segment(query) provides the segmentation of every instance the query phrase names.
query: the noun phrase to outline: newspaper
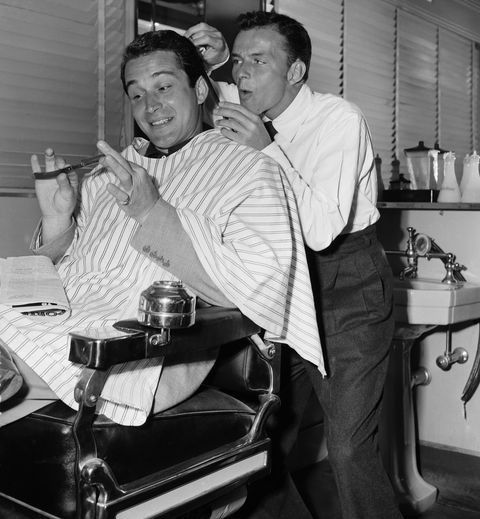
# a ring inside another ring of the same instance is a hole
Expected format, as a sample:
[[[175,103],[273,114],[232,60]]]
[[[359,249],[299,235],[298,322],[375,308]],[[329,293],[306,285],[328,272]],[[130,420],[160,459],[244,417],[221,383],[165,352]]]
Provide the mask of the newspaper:
[[[23,314],[33,316],[42,316],[53,317],[58,316],[67,317],[70,313],[70,308],[62,282],[55,267],[49,257],[37,255],[0,258],[0,303],[9,306]]]

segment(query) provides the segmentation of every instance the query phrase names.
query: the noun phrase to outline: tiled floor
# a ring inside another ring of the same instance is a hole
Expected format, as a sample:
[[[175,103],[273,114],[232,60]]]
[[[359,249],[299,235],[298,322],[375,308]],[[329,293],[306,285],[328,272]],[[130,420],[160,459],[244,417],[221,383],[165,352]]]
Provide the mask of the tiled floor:
[[[480,512],[463,509],[462,507],[443,504],[440,500],[440,502],[436,504],[427,512],[418,517],[422,519],[480,519]]]
[[[480,493],[477,486],[480,475],[476,475],[475,486],[470,479],[465,485],[458,477],[453,483],[451,477],[433,467],[432,469],[424,469],[423,474],[425,479],[439,488],[439,497],[436,504],[425,513],[416,518],[421,519],[480,519]],[[323,461],[296,473],[297,484],[316,519],[341,519],[338,499],[330,468],[327,461]],[[312,481],[317,481],[314,488]],[[466,479],[471,475],[465,474]]]
[[[480,459],[458,453],[450,453],[446,451],[440,451],[440,457],[435,449],[423,449],[421,454],[423,461],[423,467],[422,474],[425,479],[439,489],[439,496],[433,508],[421,516],[421,519],[480,519]]]

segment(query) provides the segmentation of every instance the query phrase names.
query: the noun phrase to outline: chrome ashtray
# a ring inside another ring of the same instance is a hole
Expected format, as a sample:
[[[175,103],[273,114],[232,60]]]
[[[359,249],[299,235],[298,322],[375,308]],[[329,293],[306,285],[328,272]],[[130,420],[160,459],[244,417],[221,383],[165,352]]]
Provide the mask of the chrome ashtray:
[[[181,281],[156,281],[141,293],[139,302],[138,313],[138,320],[142,325],[158,328],[165,328],[172,329],[185,328],[193,325],[195,321],[195,315],[196,297],[188,291]]]

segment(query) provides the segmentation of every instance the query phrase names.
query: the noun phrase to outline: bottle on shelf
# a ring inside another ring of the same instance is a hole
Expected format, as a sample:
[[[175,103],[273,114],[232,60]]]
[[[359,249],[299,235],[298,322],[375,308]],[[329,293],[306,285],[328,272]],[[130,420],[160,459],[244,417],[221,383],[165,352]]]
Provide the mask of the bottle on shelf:
[[[461,202],[476,203],[480,203],[480,180],[479,165],[480,157],[475,150],[471,155],[467,155],[464,160],[463,167],[463,174],[460,186],[461,196]]]
[[[438,202],[446,202],[453,203],[461,201],[461,195],[460,190],[455,173],[455,153],[450,151],[443,155],[444,175],[438,197]]]

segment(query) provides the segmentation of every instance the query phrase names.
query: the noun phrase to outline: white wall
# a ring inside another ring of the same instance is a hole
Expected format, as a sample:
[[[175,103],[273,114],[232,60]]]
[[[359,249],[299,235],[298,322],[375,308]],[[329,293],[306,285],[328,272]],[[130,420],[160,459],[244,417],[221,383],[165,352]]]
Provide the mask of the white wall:
[[[29,245],[33,231],[38,221],[40,214],[36,198],[32,197],[20,197],[0,196],[0,257],[17,256],[29,254]]]
[[[430,385],[416,387],[415,393],[418,421],[419,440],[423,443],[431,443],[468,453],[480,456],[480,388],[467,405],[466,420],[463,413],[463,404],[460,399],[471,369],[476,351],[479,331],[479,324],[474,324],[453,333],[452,348],[463,347],[469,352],[469,360],[464,364],[456,364],[446,373],[436,366],[436,357],[444,353],[446,340],[444,331],[428,336],[417,345],[412,353],[412,358],[418,357],[418,364],[427,368],[433,377]],[[406,249],[407,227],[412,226],[419,232],[424,233],[432,237],[445,252],[453,252],[457,257],[458,262],[467,266],[468,270],[464,274],[469,281],[480,282],[480,242],[478,230],[480,226],[480,212],[476,211],[403,210],[391,209],[383,209],[379,233],[380,238],[386,249]],[[445,271],[440,260],[428,260],[419,258],[419,276],[434,277],[441,280]]]

